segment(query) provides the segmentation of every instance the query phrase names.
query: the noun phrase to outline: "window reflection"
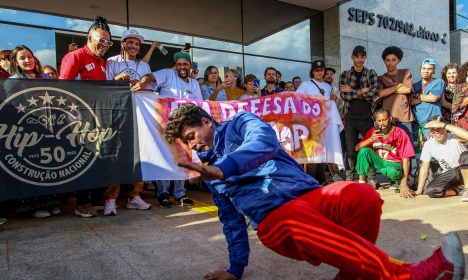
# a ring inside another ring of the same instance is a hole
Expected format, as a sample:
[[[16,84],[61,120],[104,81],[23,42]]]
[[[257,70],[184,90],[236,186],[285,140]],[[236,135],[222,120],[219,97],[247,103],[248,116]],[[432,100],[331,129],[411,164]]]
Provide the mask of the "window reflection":
[[[0,49],[12,49],[18,45],[23,44],[27,46],[33,51],[35,56],[38,58],[42,65],[48,64],[49,65],[56,66],[56,58],[55,35],[54,31],[26,27],[4,24],[0,24],[0,38],[4,38],[0,42]]]
[[[306,61],[310,61],[310,20],[306,20],[302,22],[276,33],[250,45],[244,47],[244,51],[247,53],[276,57],[293,59]]]

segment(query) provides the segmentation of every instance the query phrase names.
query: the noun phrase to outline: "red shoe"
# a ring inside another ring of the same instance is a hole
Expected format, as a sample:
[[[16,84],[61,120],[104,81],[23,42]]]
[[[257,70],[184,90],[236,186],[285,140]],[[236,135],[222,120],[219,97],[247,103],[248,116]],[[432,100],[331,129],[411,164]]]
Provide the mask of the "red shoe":
[[[456,233],[450,233],[443,238],[441,247],[434,252],[432,256],[423,261],[408,267],[409,272],[411,273],[414,280],[423,280],[425,279],[430,280],[434,279],[443,280],[463,280],[465,269],[465,261],[461,241]]]

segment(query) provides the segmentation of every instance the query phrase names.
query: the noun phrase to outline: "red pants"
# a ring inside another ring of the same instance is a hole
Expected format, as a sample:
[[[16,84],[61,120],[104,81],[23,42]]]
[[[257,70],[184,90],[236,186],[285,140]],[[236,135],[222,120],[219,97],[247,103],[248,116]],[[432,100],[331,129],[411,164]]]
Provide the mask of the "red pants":
[[[378,237],[379,232],[382,201],[379,194],[368,184],[362,184],[351,182],[338,182],[310,192],[272,211],[258,226],[258,237],[265,246],[282,255],[294,259],[306,261],[314,265],[319,265],[322,261],[339,269],[343,275],[355,279],[412,279],[405,266],[391,262],[387,254],[374,245]]]

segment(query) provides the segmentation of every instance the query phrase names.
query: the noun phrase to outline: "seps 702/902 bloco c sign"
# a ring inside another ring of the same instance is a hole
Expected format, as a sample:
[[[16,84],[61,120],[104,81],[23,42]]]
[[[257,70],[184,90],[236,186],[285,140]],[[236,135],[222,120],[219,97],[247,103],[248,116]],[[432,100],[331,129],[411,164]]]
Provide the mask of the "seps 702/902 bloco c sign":
[[[377,24],[377,27],[401,33],[406,34],[410,36],[432,41],[437,42],[441,41],[443,44],[447,44],[447,33],[441,34],[427,30],[426,27],[420,26],[416,29],[414,23],[406,22],[396,18],[370,12],[352,7],[348,9],[348,20],[353,21],[359,23],[366,24],[371,26]]]
[[[76,95],[68,91],[52,87],[33,87],[12,94],[0,104],[0,167],[7,173],[21,182],[41,186],[57,186],[71,181],[81,176],[93,165],[100,153],[101,145],[115,136],[116,132],[109,128],[103,128],[98,117],[89,105]]]

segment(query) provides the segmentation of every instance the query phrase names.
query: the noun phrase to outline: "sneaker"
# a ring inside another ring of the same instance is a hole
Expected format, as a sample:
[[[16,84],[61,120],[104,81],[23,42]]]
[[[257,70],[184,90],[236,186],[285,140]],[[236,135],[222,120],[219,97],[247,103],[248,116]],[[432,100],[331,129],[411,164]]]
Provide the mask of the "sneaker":
[[[171,208],[172,203],[171,203],[169,199],[169,195],[165,193],[163,193],[157,198],[159,203],[159,204],[161,208]]]
[[[6,223],[7,221],[7,219],[5,218],[0,218],[0,225],[2,225]]]
[[[104,215],[107,216],[115,216],[117,213],[115,201],[115,199],[107,199],[105,203],[104,211]]]
[[[434,279],[447,280],[451,279],[456,280],[463,280],[465,268],[464,256],[461,242],[457,234],[453,233],[450,233],[443,238],[441,247],[434,252],[432,256],[425,260],[420,262],[420,263],[408,266],[408,270],[412,275],[412,279],[416,280],[429,279]]]
[[[83,205],[77,205],[74,212],[74,214],[83,218],[89,218],[97,216],[96,210],[94,208],[90,203],[87,203]]]
[[[49,211],[50,214],[53,215],[57,215],[61,214],[61,210],[57,207],[54,208],[50,210]]]
[[[468,189],[464,189],[460,192],[461,198],[460,200],[463,202],[468,202]]]
[[[127,203],[127,208],[130,209],[146,210],[151,208],[151,204],[147,203],[139,196],[136,196],[131,199],[131,200],[129,199]]]
[[[46,218],[51,216],[51,215],[48,211],[44,210],[40,210],[42,211],[37,211],[32,214],[31,216],[37,218]]]
[[[178,199],[176,199],[176,203],[181,205],[182,206],[187,205],[185,206],[190,206],[194,205],[194,201],[191,199],[185,196],[182,197]]]

